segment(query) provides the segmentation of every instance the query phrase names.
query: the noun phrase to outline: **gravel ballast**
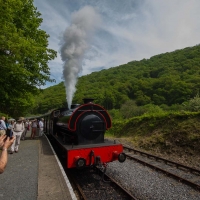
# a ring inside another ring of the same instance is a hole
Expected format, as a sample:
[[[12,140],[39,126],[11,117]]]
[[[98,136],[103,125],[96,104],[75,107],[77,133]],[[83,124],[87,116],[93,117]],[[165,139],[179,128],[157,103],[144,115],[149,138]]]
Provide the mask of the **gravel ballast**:
[[[108,164],[107,171],[106,173],[111,176],[121,184],[125,188],[129,191],[135,196],[139,199],[146,200],[200,200],[200,192],[178,181],[152,169],[148,167],[131,160],[127,159],[124,163],[120,163],[117,161]]]

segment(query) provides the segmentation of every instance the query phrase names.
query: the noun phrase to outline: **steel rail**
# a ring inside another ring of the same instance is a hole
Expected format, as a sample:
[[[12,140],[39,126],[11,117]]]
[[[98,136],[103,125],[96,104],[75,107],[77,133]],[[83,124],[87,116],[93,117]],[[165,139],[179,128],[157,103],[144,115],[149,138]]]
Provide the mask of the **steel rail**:
[[[125,199],[132,200],[138,200],[137,198],[133,196],[130,192],[125,189],[113,179],[109,176],[106,174],[104,174],[104,177],[108,180],[103,180],[101,175],[103,174],[102,170],[98,168],[94,168],[96,172],[94,173],[99,176],[99,180],[97,181],[102,181],[106,184],[107,183],[111,184],[109,183],[115,184],[111,186],[114,190],[114,187],[116,191],[121,191],[122,196],[124,195],[126,196]],[[81,188],[83,187],[79,184],[79,180],[74,176],[74,172],[70,172],[69,174],[68,172],[68,175],[72,181],[74,186],[76,187],[77,191],[79,194],[79,198],[85,200],[92,199],[86,195],[84,189]]]
[[[141,151],[128,147],[124,145],[123,146],[124,149],[128,149],[129,151],[133,151],[141,154],[142,155],[146,155],[147,157],[151,157],[156,159],[154,160],[159,160],[163,161],[167,164],[170,164],[168,163],[175,165],[176,165],[177,168],[180,167],[184,168],[188,170],[193,173],[196,173],[200,175],[200,170],[193,168],[179,163],[173,162],[175,161],[168,160],[164,158],[157,156]]]
[[[78,191],[80,196],[81,196],[81,199],[85,200],[89,199],[85,196],[84,192],[76,179],[76,178],[73,177],[75,176],[70,175],[70,177],[73,181],[73,182],[77,188]],[[69,174],[68,175],[69,177]]]
[[[139,200],[137,198],[130,193],[119,184],[113,179],[107,175],[106,176],[113,182],[125,192],[128,194],[126,195],[129,195],[132,200]]]
[[[155,165],[149,163],[140,159],[135,157],[128,154],[126,154],[127,157],[136,161],[144,165],[149,167],[160,171],[170,176],[175,178],[176,179],[177,179],[186,184],[189,185],[194,188],[198,190],[200,190],[200,185],[184,178],[177,175],[171,172],[167,171],[164,169]],[[150,155],[150,157],[158,157],[147,153],[144,153],[146,155]],[[139,152],[141,151],[135,150],[133,151]],[[132,150],[134,149],[132,149],[128,147],[128,149]],[[168,161],[169,160],[163,159],[164,160]],[[172,162],[171,163],[175,163],[176,165],[176,163],[171,161]],[[186,167],[188,166],[180,165]],[[163,160],[161,159],[163,158],[159,159],[159,160]],[[142,151],[141,154],[143,154],[143,153]],[[169,162],[167,163],[170,163],[170,161]]]
[[[138,200],[138,198],[137,198],[130,193],[129,191],[124,188],[117,182],[111,177],[105,173],[104,176],[111,181],[125,193],[133,200]],[[101,170],[97,168],[98,171],[102,173],[102,171]]]

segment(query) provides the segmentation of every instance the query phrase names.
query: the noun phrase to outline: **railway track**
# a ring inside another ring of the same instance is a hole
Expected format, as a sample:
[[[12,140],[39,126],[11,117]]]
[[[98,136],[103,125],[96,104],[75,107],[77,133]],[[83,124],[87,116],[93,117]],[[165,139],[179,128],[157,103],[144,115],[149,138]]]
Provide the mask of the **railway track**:
[[[190,186],[200,191],[200,170],[172,161],[144,152],[125,146],[123,146],[124,148],[124,153],[126,153],[127,158],[132,159],[147,166],[160,171]]]
[[[104,174],[104,179],[102,179],[102,171],[96,168],[95,171],[92,167],[92,169],[76,170],[75,169],[71,170],[70,171],[70,179],[73,180],[73,183],[76,187],[79,193],[80,199],[89,200],[103,200],[107,199],[114,200],[138,200],[126,190],[121,187],[116,181]]]

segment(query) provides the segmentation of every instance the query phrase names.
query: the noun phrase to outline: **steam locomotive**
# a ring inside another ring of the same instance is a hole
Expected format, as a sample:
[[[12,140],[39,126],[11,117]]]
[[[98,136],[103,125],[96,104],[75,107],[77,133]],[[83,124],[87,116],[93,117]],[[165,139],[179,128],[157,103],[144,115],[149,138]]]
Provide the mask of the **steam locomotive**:
[[[106,130],[110,129],[112,125],[110,116],[106,110],[102,106],[92,103],[94,99],[89,98],[83,99],[85,104],[72,104],[71,109],[65,108],[56,109],[49,114],[42,116],[44,119],[44,131],[51,136],[56,143],[65,155],[66,161],[66,168],[81,168],[89,166],[105,166],[109,162],[117,160],[120,162],[124,162],[126,158],[125,154],[123,152],[123,148],[122,144],[117,143],[114,141],[105,140],[104,135]]]

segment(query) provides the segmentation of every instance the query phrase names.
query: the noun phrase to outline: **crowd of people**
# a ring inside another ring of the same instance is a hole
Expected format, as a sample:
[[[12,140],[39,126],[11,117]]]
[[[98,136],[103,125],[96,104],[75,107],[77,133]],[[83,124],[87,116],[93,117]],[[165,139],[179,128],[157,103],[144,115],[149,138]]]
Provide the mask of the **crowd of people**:
[[[3,115],[0,120],[0,152],[1,150],[0,159],[0,173],[3,173],[7,163],[7,155],[9,147],[10,149],[10,154],[17,153],[18,153],[19,150],[20,140],[25,140],[26,138],[27,131],[31,130],[31,139],[35,139],[37,132],[40,137],[43,136],[43,132],[44,120],[42,117],[40,120],[35,119],[33,120],[26,119],[22,117],[19,117],[16,121],[15,119],[11,119],[7,120]]]

